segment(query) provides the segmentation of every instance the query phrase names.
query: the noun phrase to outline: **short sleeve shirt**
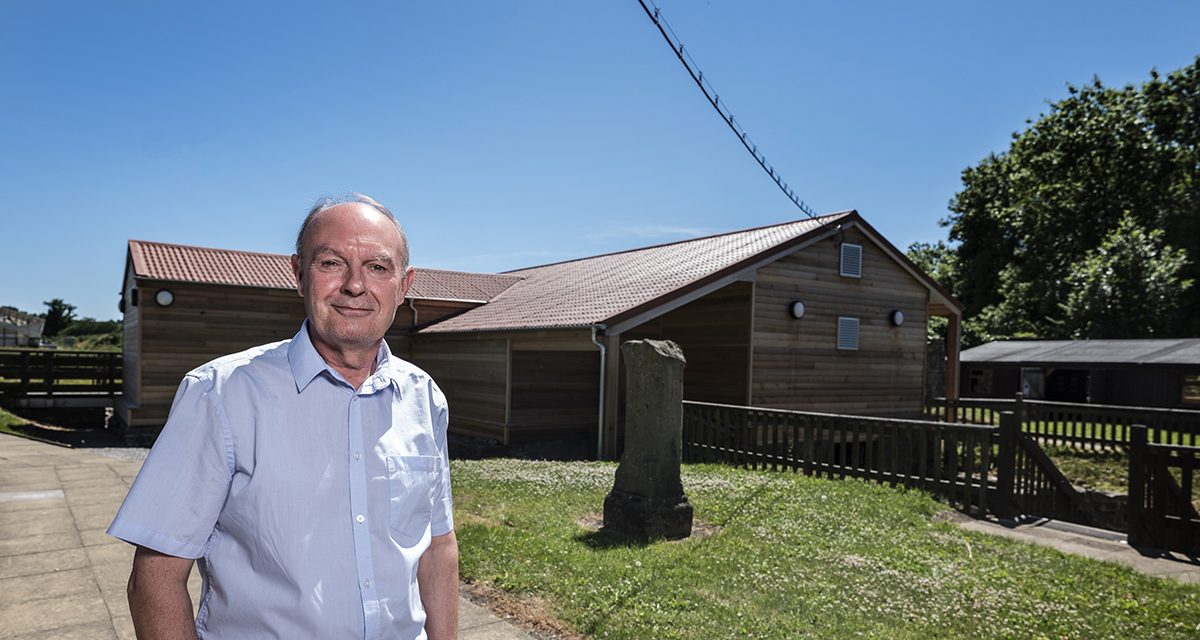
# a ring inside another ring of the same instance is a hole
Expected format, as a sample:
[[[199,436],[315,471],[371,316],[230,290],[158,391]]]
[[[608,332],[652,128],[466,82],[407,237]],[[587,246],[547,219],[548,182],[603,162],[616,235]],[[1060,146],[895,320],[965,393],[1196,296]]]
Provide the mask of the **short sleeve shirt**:
[[[380,347],[375,372],[356,390],[322,360],[310,341],[305,324],[292,340],[266,345],[210,362],[187,374],[179,387],[167,422],[108,531],[109,535],[174,556],[195,559],[204,582],[196,624],[200,638],[424,638],[424,614],[417,585],[417,563],[433,537],[453,530],[446,434],[448,414],[444,396],[427,374]]]

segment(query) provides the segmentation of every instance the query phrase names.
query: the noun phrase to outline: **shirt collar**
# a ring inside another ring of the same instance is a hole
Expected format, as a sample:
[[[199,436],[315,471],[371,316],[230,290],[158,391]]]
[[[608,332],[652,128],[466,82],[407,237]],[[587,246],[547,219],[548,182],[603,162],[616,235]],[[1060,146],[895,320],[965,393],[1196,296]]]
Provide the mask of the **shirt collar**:
[[[298,332],[289,343],[288,350],[289,365],[298,391],[302,391],[319,375],[324,371],[329,371],[331,376],[340,378],[315,349],[308,332],[308,322],[306,318]],[[377,355],[375,372],[364,382],[364,386],[371,385],[378,380],[386,380],[397,394],[400,390],[399,371],[395,368],[396,359],[391,353],[385,340],[381,340],[381,344]]]

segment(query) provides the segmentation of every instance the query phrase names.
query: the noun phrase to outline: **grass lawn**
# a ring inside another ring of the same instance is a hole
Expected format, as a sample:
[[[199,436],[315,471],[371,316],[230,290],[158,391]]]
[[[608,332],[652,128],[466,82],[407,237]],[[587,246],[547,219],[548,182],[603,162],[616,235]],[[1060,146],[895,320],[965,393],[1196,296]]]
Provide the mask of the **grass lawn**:
[[[1116,450],[1081,450],[1068,446],[1047,444],[1042,447],[1059,469],[1073,484],[1090,489],[1124,494],[1128,492],[1129,459],[1127,452]]]
[[[22,431],[16,427],[20,425],[27,425],[29,421],[0,408],[0,432],[18,434]]]
[[[635,543],[580,525],[600,511],[616,467],[611,464],[491,460],[453,462],[462,577],[539,602],[578,632],[598,638],[1070,638],[1196,638],[1200,631],[1200,587],[1142,576],[1126,568],[962,530],[944,518],[944,507],[922,492],[893,489],[856,480],[834,481],[705,465],[685,467],[684,482],[698,519],[717,527],[714,534],[675,542]]]

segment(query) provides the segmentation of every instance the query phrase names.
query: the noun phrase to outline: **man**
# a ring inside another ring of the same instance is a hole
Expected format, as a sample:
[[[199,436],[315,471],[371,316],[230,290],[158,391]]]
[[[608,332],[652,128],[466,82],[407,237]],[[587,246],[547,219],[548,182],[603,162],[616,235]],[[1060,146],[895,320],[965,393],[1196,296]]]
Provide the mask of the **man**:
[[[220,358],[187,374],[176,395],[169,419],[108,532],[137,546],[128,591],[134,625],[141,639],[210,638],[453,638],[457,627],[458,549],[453,527],[446,441],[447,410],[443,394],[424,372],[392,355],[382,339],[413,281],[405,236],[390,211],[365,195],[318,201],[302,225],[291,262],[308,317],[294,338]],[[186,582],[194,562],[205,581],[195,619]]]

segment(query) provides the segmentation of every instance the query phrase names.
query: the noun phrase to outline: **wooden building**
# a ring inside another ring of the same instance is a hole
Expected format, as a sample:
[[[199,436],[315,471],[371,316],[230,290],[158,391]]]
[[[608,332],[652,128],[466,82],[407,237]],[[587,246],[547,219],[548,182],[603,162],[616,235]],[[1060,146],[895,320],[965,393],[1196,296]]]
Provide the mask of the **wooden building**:
[[[611,457],[618,450],[624,381],[619,344],[631,339],[656,338],[678,341],[687,359],[684,396],[690,400],[856,414],[913,417],[920,415],[924,393],[926,324],[932,314],[951,318],[946,395],[957,398],[957,345],[961,305],[852,211],[810,219],[529,268],[498,275],[418,270],[418,283],[388,338],[393,350],[434,375],[451,405],[451,432],[513,443],[579,433]],[[288,272],[250,265],[274,261],[286,265],[286,257],[131,242],[125,289],[145,291],[131,323],[127,304],[126,365],[139,371],[126,377],[132,425],[160,424],[179,379],[186,370],[219,354],[293,335],[303,313]],[[239,284],[204,274],[234,272],[234,266],[172,270],[177,279],[163,279],[150,264],[148,247],[174,252],[176,262],[205,259],[247,262]],[[169,307],[155,303],[158,290],[177,294]]]
[[[961,387],[963,397],[994,398],[1010,398],[1020,391],[1027,398],[1066,402],[1195,409],[1200,408],[1200,339],[1016,340],[992,342],[961,352]]]

